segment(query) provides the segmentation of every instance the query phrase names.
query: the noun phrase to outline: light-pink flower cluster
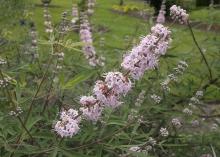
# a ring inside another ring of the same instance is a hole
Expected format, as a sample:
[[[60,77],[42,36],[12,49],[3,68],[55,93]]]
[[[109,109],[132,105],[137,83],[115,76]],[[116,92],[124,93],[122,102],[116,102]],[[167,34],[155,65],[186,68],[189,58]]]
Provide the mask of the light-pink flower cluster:
[[[83,107],[80,108],[80,110],[82,113],[83,117],[85,117],[85,118],[94,122],[98,121],[101,116],[103,108],[98,102],[98,100],[92,96],[82,96],[80,100],[80,104],[81,103]]]
[[[95,112],[96,117],[100,117],[102,109],[98,109],[98,107],[107,107],[116,108],[122,104],[121,99],[120,101],[121,96],[125,96],[132,88],[132,84],[128,76],[131,75],[135,79],[139,79],[144,73],[148,69],[153,69],[157,64],[159,57],[160,56],[165,54],[169,44],[171,41],[170,35],[171,33],[167,28],[160,24],[158,24],[152,27],[150,35],[148,35],[141,40],[140,44],[132,49],[131,53],[126,56],[123,61],[122,66],[125,70],[127,70],[126,74],[119,72],[109,72],[104,75],[104,80],[97,80],[93,89],[93,96],[83,96],[80,101],[81,105],[88,107],[88,110],[82,110],[84,115],[90,113]],[[95,119],[90,116],[86,117],[92,120]],[[97,107],[91,108],[94,104]]]
[[[78,21],[79,17],[79,14],[77,5],[73,4],[72,9],[72,15],[73,19],[72,17],[71,23],[74,24]]]
[[[56,122],[55,126],[54,127],[55,133],[56,131],[58,135],[59,134],[62,137],[71,137],[76,134],[77,134],[80,129],[79,127],[80,117],[77,118],[77,117],[79,114],[77,113],[79,112],[73,109],[70,109],[66,111],[62,111],[60,114],[60,120]]]
[[[52,23],[51,20],[51,16],[48,9],[48,4],[44,4],[44,15],[45,21],[44,22],[45,28],[45,32],[48,33],[52,33],[53,31]]]
[[[104,105],[109,107],[114,108],[118,107],[118,106],[123,103],[120,100],[120,96],[122,95],[126,95],[129,90],[130,90],[132,85],[130,80],[120,72],[110,72],[106,74],[105,75],[105,81],[98,80],[95,85],[93,91],[93,92],[97,99],[98,100]]]
[[[168,29],[161,24],[156,24],[155,26],[151,28],[151,33],[145,37],[140,41],[140,44],[134,47],[129,54],[125,55],[124,59],[121,65],[127,72],[128,70],[130,74],[133,78],[138,80],[139,78],[143,76],[144,72],[147,70],[154,69],[158,64],[158,59],[160,56],[165,54],[171,41],[170,35],[171,33]]]
[[[105,82],[109,90],[110,89],[115,93],[119,95],[120,94],[126,95],[131,88],[131,81],[121,73],[119,72],[107,72],[109,73],[105,74]]]
[[[88,15],[92,15],[94,12],[94,8],[96,0],[88,0],[88,11],[87,9]]]
[[[139,79],[143,75],[145,71],[149,69],[153,69],[158,63],[159,57],[160,56],[165,54],[168,47],[168,45],[171,41],[170,35],[171,33],[167,28],[160,24],[158,24],[151,28],[151,33],[142,39],[139,45],[134,47],[131,52],[131,53],[126,55],[122,63],[122,67],[126,70],[126,73],[124,74],[120,72],[110,72],[106,73],[103,77],[105,79],[96,81],[93,90],[93,96],[81,96],[80,102],[82,106],[80,110],[85,118],[96,122],[101,117],[103,109],[106,107],[115,108],[122,104],[121,97],[126,95],[132,88],[132,84],[129,78],[129,74],[135,79]],[[61,132],[61,135],[64,136],[63,129],[63,125],[61,125],[63,120],[61,120],[58,124],[57,132]],[[76,129],[67,135],[71,136],[80,129]],[[74,121],[76,125],[78,121]],[[63,124],[66,124],[65,120]]]
[[[31,39],[31,54],[33,58],[34,59],[40,58],[39,57],[39,55],[37,51],[38,51],[37,34],[35,26],[33,25],[31,29],[30,35]]]
[[[83,43],[83,45],[82,49],[84,53],[84,54],[89,61],[89,64],[92,66],[98,66],[96,65],[102,66],[104,65],[104,61],[103,63],[104,58],[102,57],[98,57],[96,54],[95,47],[94,49],[93,43],[91,30],[90,25],[88,19],[88,18],[85,14],[81,21],[80,30],[79,35],[80,33],[80,38]]]
[[[187,11],[183,9],[179,6],[173,5],[170,9],[170,15],[173,20],[177,20],[182,24],[186,24],[188,20],[189,16],[186,12]]]
[[[161,8],[157,17],[157,21],[156,19],[157,23],[163,24],[164,22],[165,24],[165,15],[166,13],[165,8],[166,10],[165,0],[163,0],[162,5],[161,3]]]

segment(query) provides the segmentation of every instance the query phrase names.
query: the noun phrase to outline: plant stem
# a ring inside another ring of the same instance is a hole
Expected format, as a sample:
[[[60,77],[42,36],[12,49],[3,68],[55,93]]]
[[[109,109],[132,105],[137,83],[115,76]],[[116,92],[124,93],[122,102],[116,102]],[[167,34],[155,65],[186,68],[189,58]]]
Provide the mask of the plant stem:
[[[24,124],[20,116],[18,116],[20,115],[16,116],[21,124],[22,126],[30,137],[32,141],[34,141],[32,136]],[[7,87],[6,85],[6,89],[9,100],[13,105],[14,109],[16,109],[16,105],[17,106],[13,100],[13,98],[12,98],[8,88]],[[1,69],[0,70],[0,74],[3,80],[4,80],[4,76]]]
[[[44,73],[40,83],[34,96],[32,99],[30,106],[28,110],[28,112],[26,117],[24,121],[25,126],[30,116],[30,114],[32,111],[33,106],[34,102],[34,101],[37,97],[40,90],[44,81],[49,70],[49,68],[52,62],[52,56],[51,56],[48,63],[45,73]]]
[[[30,106],[28,110],[27,116],[26,117],[24,121],[24,123],[22,123],[22,127],[23,126],[25,127],[24,129],[26,130],[26,125],[33,107],[34,101],[37,97],[43,83],[46,77],[47,72],[48,73],[50,65],[51,65],[53,56],[51,56],[47,65],[46,71],[45,72],[38,87],[36,92],[33,98],[32,99]],[[18,137],[17,142],[16,140],[16,144],[18,144],[18,147],[21,140],[22,134],[22,132]],[[15,151],[11,153],[10,156],[11,157],[13,157],[15,152]]]
[[[104,140],[108,139],[109,138],[116,136],[115,135],[128,128],[134,123],[134,121],[130,121],[132,122],[129,122],[124,126],[121,128],[120,128],[111,134],[104,137],[100,139],[98,139],[92,142],[82,145],[79,146],[74,148],[71,148],[71,150],[81,149],[86,148],[92,145],[98,144]]]
[[[53,82],[54,84],[53,79],[55,78],[56,74],[56,72],[53,72],[53,74],[49,88],[45,103],[44,104],[43,108],[41,113],[43,114],[45,112],[47,105],[48,107],[49,97],[51,93],[51,91],[53,87]],[[58,52],[58,53],[63,49],[61,49],[59,44],[58,44],[60,40],[62,40],[64,36],[61,32],[60,34],[59,32],[57,40],[58,43],[55,43],[52,45],[52,49],[53,53],[56,52],[54,53]],[[59,66],[58,65],[58,58],[56,61],[55,67]]]
[[[34,141],[32,136],[24,124],[20,116],[17,116],[18,119],[22,126],[30,137],[32,141]]]
[[[209,75],[211,81],[212,79],[213,78],[211,69],[205,56],[196,39],[194,33],[190,24],[188,20],[187,23],[187,24],[189,28],[191,34],[194,42],[200,53],[202,57],[205,62],[206,65],[209,72]]]
[[[53,87],[53,79],[54,79],[56,75],[55,76],[55,72],[53,72],[53,74],[50,85],[46,99],[41,113],[43,114],[44,113],[46,108],[48,105],[49,99],[51,92],[51,91]],[[55,68],[56,66],[57,68],[58,63],[57,61]]]

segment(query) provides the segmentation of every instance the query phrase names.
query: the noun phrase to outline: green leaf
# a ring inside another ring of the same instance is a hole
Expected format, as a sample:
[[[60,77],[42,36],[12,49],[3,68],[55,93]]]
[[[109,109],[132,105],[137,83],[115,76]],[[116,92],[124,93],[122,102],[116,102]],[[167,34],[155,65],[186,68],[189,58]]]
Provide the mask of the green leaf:
[[[23,154],[27,155],[34,154],[39,154],[45,152],[49,152],[54,148],[40,149],[36,146],[28,145],[29,144],[24,144],[20,146],[20,149],[16,149],[15,147],[12,147],[7,144],[4,145],[5,150],[7,150],[9,152],[15,152],[15,154]]]
[[[63,153],[62,154],[66,157],[91,157],[87,155],[84,155],[75,151],[66,150],[62,149],[58,150]]]
[[[62,89],[67,89],[74,88],[74,86],[75,86],[81,82],[82,82],[90,78],[94,73],[95,72],[83,72],[85,73],[81,73],[77,75],[73,78],[69,80],[66,84],[62,86]]]
[[[58,152],[58,148],[56,147],[51,153],[49,156],[50,157],[56,157]]]
[[[217,157],[217,156],[214,149],[212,145],[210,145],[212,150],[213,157]]]
[[[111,121],[106,124],[108,125],[112,125],[125,126],[127,124],[125,122],[118,120],[113,120],[115,121]]]
[[[33,117],[35,118],[30,118],[30,119],[27,124],[27,128],[30,129],[39,121],[43,118],[41,117]]]
[[[35,138],[48,139],[53,139],[54,138],[54,134],[50,132],[46,131],[42,131],[44,132],[37,132],[32,136]]]

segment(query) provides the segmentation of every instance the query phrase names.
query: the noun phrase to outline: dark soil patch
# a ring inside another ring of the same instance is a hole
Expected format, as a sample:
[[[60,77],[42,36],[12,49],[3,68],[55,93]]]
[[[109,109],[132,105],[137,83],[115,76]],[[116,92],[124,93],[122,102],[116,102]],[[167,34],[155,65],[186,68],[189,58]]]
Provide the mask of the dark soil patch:
[[[102,33],[110,32],[110,29],[107,27],[102,25],[98,25],[97,27],[96,25],[96,32],[103,34]]]

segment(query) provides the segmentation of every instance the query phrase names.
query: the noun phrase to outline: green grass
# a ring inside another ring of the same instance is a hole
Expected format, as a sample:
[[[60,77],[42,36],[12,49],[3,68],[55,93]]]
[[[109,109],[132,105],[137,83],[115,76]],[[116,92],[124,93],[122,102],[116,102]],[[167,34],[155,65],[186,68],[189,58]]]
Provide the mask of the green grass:
[[[119,0],[102,0],[104,1],[98,0],[96,6],[94,15],[92,16],[91,23],[93,27],[93,32],[94,44],[99,52],[101,51],[102,55],[103,55],[107,58],[107,62],[109,62],[109,69],[111,69],[116,63],[114,62],[120,62],[123,54],[126,52],[124,51],[117,51],[124,49],[129,45],[125,41],[125,37],[129,35],[129,43],[132,39],[134,43],[135,41],[141,35],[143,35],[149,32],[149,22],[134,17],[130,17],[126,15],[120,15],[112,12],[111,10],[113,5],[117,5]],[[69,11],[71,14],[72,1],[65,1],[65,2],[58,0],[53,0],[49,9],[51,13],[52,17],[52,21],[54,25],[58,24],[61,17],[62,11]],[[31,17],[36,24],[37,28],[39,31],[41,36],[44,36],[44,29],[43,20],[44,22],[43,13],[43,7],[39,5],[41,1],[35,0],[33,4],[37,4],[30,13]],[[99,42],[101,38],[105,38],[105,46],[108,48],[104,50],[99,47]],[[143,8],[143,2],[139,1],[137,3],[130,0],[125,2],[127,4],[135,4],[138,6]],[[68,34],[68,38],[77,39],[77,34],[72,32],[72,36]],[[100,30],[101,28],[107,28],[107,33]],[[150,8],[147,5],[146,8]],[[112,61],[111,58],[115,58]]]
[[[150,27],[154,24],[150,21],[147,21],[126,15],[123,15],[115,13],[111,10],[113,5],[118,4],[118,0],[97,0],[95,12],[91,19],[91,23],[93,28],[93,32],[94,44],[96,48],[99,55],[103,55],[106,59],[106,67],[101,70],[105,72],[107,71],[117,69],[121,62],[123,55],[128,52],[130,48],[138,42],[140,37],[149,33]],[[176,64],[177,61],[182,60],[187,60],[192,68],[196,71],[193,73],[203,79],[207,76],[206,74],[208,73],[204,63],[201,61],[201,57],[198,50],[193,42],[190,32],[185,26],[176,25],[170,28],[172,31],[173,41],[172,46],[168,52],[168,56],[161,60],[160,72],[164,75],[166,75],[168,69]],[[220,36],[216,33],[203,31],[194,29],[195,35],[197,40],[201,47],[205,51],[205,55],[212,60],[214,56],[218,55],[219,49]],[[70,12],[72,3],[68,1],[63,2],[59,0],[53,0],[52,5],[57,7],[49,7],[52,15],[52,20],[55,25],[57,25],[60,19],[61,13],[66,10]],[[33,18],[36,23],[39,30],[43,33],[44,28],[43,23],[43,7],[36,7],[33,13]],[[68,59],[68,63],[72,62],[75,65],[79,65],[77,61],[86,65],[87,65],[87,60],[81,55],[73,51],[68,51],[67,55],[71,55]],[[73,33],[66,37],[78,42],[78,33]],[[205,16],[203,16],[203,10],[201,10],[201,14],[196,15],[196,11],[192,12],[192,16],[190,13],[190,17],[195,18],[197,16],[205,19]],[[105,39],[105,48],[100,47],[99,42],[102,37],[106,38]],[[213,69],[219,66],[218,64],[214,64],[216,61],[212,61]],[[135,2],[138,5],[142,5],[143,3],[139,1]],[[135,3],[131,0],[125,2],[130,3],[134,4]],[[124,41],[126,36],[129,37],[128,41]],[[218,77],[218,71],[213,75]],[[204,72],[207,73],[203,76],[200,74]],[[102,32],[102,28],[108,31]],[[128,42],[134,43],[129,46]],[[82,70],[84,69],[78,69],[78,72]],[[34,2],[39,4],[39,1]],[[147,5],[146,8],[150,8]],[[193,74],[191,77],[194,78]],[[198,14],[200,11],[198,9]]]
[[[123,15],[112,12],[112,6],[118,4],[118,0],[98,0],[95,8],[95,12],[91,19],[91,24],[93,28],[93,32],[94,44],[96,48],[98,53],[106,57],[106,62],[107,66],[102,70],[105,71],[111,70],[117,68],[120,64],[123,55],[134,45],[138,42],[140,37],[149,33],[149,29],[153,24],[151,20],[144,20],[129,16],[130,15]],[[195,65],[200,61],[200,57],[197,49],[196,49],[189,31],[185,26],[178,26],[171,27],[173,34],[173,43],[171,48],[168,53],[169,55],[176,56],[174,57],[167,58],[161,61],[174,63],[178,60],[189,59],[195,56],[199,56],[192,60],[195,64],[191,63]],[[217,53],[218,53],[219,49],[218,43],[220,39],[219,35],[211,32],[207,32],[198,30],[194,30],[199,43],[205,49],[208,56],[212,56]],[[26,19],[34,21],[36,25],[39,34],[40,40],[45,40],[44,26],[43,23],[44,19],[43,14],[43,8],[41,4],[40,0],[35,0],[31,2],[34,6],[26,12]],[[59,24],[61,17],[62,12],[67,11],[71,12],[72,2],[68,1],[52,0],[51,6],[49,7],[52,17],[52,21],[55,26]],[[77,61],[86,65],[88,69],[87,61],[84,56],[79,53],[72,50],[67,50],[70,57],[68,57],[68,62],[72,62],[72,64],[78,65]],[[8,28],[4,28],[10,32],[8,37],[15,39],[22,39],[21,35],[25,33],[19,33],[22,31],[27,31],[27,27],[22,27],[17,24],[16,27],[11,26]],[[208,12],[203,9],[204,10],[193,11],[190,15],[191,18],[201,18],[205,19],[207,17],[202,15]],[[77,33],[71,32],[65,39],[70,39],[74,42],[79,42]],[[48,54],[48,49],[44,49],[44,45],[40,45],[39,50],[40,55],[41,53],[41,59],[45,60],[44,59],[45,54]],[[144,7],[143,2],[137,1],[128,0],[125,4],[135,4]],[[99,43],[101,38],[105,38],[105,48],[100,47]],[[127,41],[125,41],[125,37],[129,37]],[[214,40],[215,44],[211,43],[212,40]],[[150,6],[145,6],[147,10]],[[166,70],[166,65],[162,69]],[[103,31],[103,27],[105,31]]]
[[[94,28],[94,33],[93,35],[95,40],[95,44],[98,48],[99,41],[101,37],[104,37],[106,42],[107,47],[111,50],[117,49],[124,49],[127,45],[125,42],[125,37],[128,36],[133,38],[134,43],[139,40],[139,36],[147,34],[151,25],[153,25],[153,23],[125,15],[120,15],[111,11],[112,6],[118,4],[118,0],[98,0],[95,10],[95,13],[92,17],[91,21]],[[52,17],[52,21],[54,25],[58,25],[59,21],[60,21],[62,12],[67,11],[71,12],[72,1],[67,1],[53,0],[49,9],[51,13]],[[36,25],[41,37],[44,36],[44,27],[43,23],[44,19],[43,14],[43,7],[39,5],[41,4],[40,0],[34,0],[32,4],[38,4],[34,7],[27,13],[27,17],[35,22]],[[220,20],[220,15],[219,10],[214,10],[210,16],[213,17],[214,21],[210,20],[209,14],[210,10],[206,9],[201,9],[190,12],[190,18],[194,20],[198,20],[218,23]],[[173,35],[183,33],[185,37],[177,40],[181,43],[180,51],[185,51],[190,45],[190,39],[189,32],[182,27],[177,27]],[[213,33],[209,33],[201,31],[196,31],[196,35],[200,38],[200,36],[206,38],[206,34],[211,37],[213,37],[216,35]],[[16,34],[9,37],[17,38],[21,29],[17,27],[10,29],[11,34]],[[134,4],[138,6],[143,6],[143,2],[139,1],[134,1],[130,0],[125,2],[128,4]],[[104,54],[111,57],[115,57],[118,55],[117,52],[112,51],[109,55],[110,53]],[[106,28],[108,32],[97,31],[101,28]],[[78,35],[73,33],[75,37]],[[147,5],[146,8],[150,8]],[[182,28],[179,31],[178,28]],[[16,30],[19,29],[19,31]]]
[[[214,23],[220,24],[220,10],[219,8],[215,9],[207,8],[199,8],[201,9],[192,10],[194,11],[190,12],[190,17],[192,20],[204,22],[209,24]]]
[[[112,6],[118,4],[118,0],[98,0],[95,8],[95,12],[91,19],[91,24],[93,28],[93,32],[94,44],[96,48],[99,55],[103,55],[106,59],[106,65],[103,71],[108,71],[116,68],[120,65],[123,55],[128,52],[130,48],[138,42],[140,37],[145,35],[149,33],[150,27],[154,24],[149,20],[144,20],[129,16],[130,15],[123,15],[112,12]],[[186,26],[181,26],[178,25],[171,27],[173,39],[173,43],[167,55],[175,56],[162,59],[161,64],[165,64],[160,69],[166,73],[167,67],[167,63],[175,64],[179,60],[190,60],[192,65],[199,69],[201,59],[199,53],[194,44],[191,36],[189,31]],[[198,30],[194,30],[197,39],[202,48],[206,49],[206,52],[209,57],[211,57],[218,53],[219,49],[219,45],[217,44],[220,40],[220,36],[217,34],[211,32],[207,32]],[[44,26],[43,23],[44,19],[43,14],[43,8],[41,4],[40,0],[34,0],[32,3],[36,6],[28,10],[27,15],[27,19],[34,21],[36,25],[39,34],[40,40],[45,40]],[[71,14],[72,1],[67,1],[53,0],[49,9],[51,13],[52,17],[52,21],[55,26],[58,25],[61,18],[61,14],[65,11],[69,11]],[[77,67],[79,66],[83,68],[90,69],[87,63],[87,61],[82,54],[73,50],[67,50],[67,64],[71,63],[72,65],[76,65],[75,70],[79,72],[83,69]],[[17,39],[21,39],[20,34],[21,36],[24,27],[17,26],[12,29],[9,26],[10,33],[10,37]],[[42,60],[46,60],[44,55],[49,53],[47,47],[45,50],[44,45],[40,45],[39,50],[40,55]],[[70,39],[74,42],[79,42],[77,33],[71,31],[65,40]],[[135,4],[138,6],[143,6],[143,2],[139,1],[134,1],[130,0],[125,2],[128,4]],[[101,38],[105,38],[105,48],[100,47],[99,43]],[[195,17],[195,11],[189,16]],[[129,37],[127,41],[125,41],[125,37]],[[149,8],[149,5],[144,7]],[[196,15],[202,18],[203,16]],[[106,31],[103,31],[103,27]],[[210,41],[215,41],[214,43]]]

